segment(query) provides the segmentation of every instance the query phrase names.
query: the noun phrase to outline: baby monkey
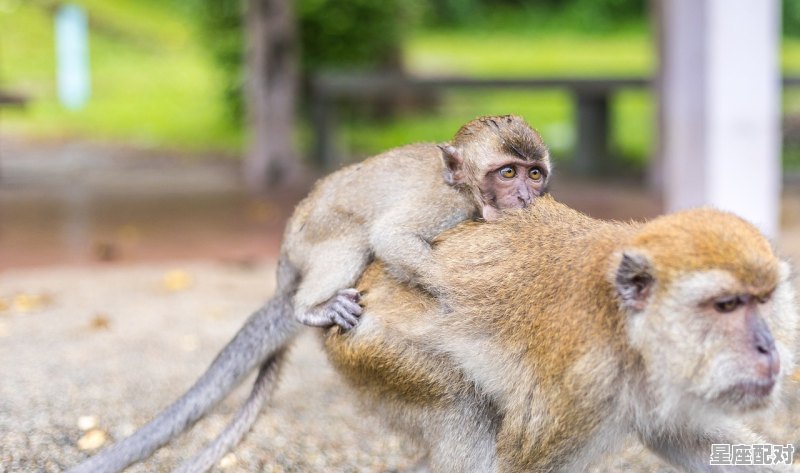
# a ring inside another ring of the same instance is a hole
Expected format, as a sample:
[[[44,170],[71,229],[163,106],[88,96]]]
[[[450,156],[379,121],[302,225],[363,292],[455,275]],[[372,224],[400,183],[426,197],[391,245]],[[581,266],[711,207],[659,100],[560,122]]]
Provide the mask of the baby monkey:
[[[417,283],[430,273],[430,241],[443,231],[466,219],[481,217],[486,220],[497,219],[501,210],[527,207],[535,197],[545,193],[551,169],[549,154],[539,135],[519,116],[479,117],[462,126],[451,142],[445,145],[419,144],[398,148],[343,169],[320,181],[305,200],[298,205],[287,227],[282,246],[278,277],[278,293],[285,294],[297,289],[293,300],[296,319],[307,325],[325,327],[336,325],[348,330],[355,325],[361,312],[358,290],[352,288],[374,256],[384,261],[393,275],[402,281]]]
[[[72,469],[70,473],[116,472],[147,456],[198,420],[237,385],[254,367],[262,365],[252,393],[233,422],[207,450],[183,467],[181,471],[205,471],[226,450],[237,443],[254,422],[260,408],[274,386],[284,350],[303,324],[321,327],[339,326],[348,330],[356,324],[362,311],[359,292],[353,287],[373,257],[382,260],[392,275],[413,285],[427,279],[433,270],[430,241],[442,232],[469,218],[496,219],[504,209],[525,208],[532,200],[546,192],[551,169],[549,154],[539,135],[518,115],[480,117],[462,126],[451,141],[443,145],[418,144],[401,147],[344,168],[319,181],[309,195],[296,208],[286,228],[278,263],[276,294],[264,307],[252,315],[190,390],[135,433]]]

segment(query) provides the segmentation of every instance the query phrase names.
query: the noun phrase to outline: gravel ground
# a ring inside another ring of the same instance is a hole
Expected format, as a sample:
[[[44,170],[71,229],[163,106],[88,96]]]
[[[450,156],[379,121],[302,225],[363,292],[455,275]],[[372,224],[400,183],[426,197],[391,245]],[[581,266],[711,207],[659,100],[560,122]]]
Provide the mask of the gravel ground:
[[[87,453],[78,449],[79,441],[92,422],[111,439],[125,437],[188,388],[247,317],[272,291],[273,265],[246,268],[230,265],[196,263],[182,265],[178,271],[166,266],[21,270],[5,272],[0,280],[0,298],[6,306],[0,313],[0,366],[4,375],[0,388],[0,472],[35,471],[57,472],[80,461]],[[224,472],[315,472],[383,471],[410,466],[418,455],[406,440],[383,430],[376,419],[364,414],[330,368],[312,333],[306,335],[295,346],[274,401],[232,458],[226,458]],[[168,471],[217,434],[246,395],[251,380],[185,436],[144,463],[131,468],[131,472]],[[89,443],[103,434],[95,433],[88,436]]]
[[[197,262],[176,267],[163,265],[14,270],[3,273],[0,282],[0,360],[4,378],[0,388],[0,472],[60,472],[94,451],[105,433],[108,441],[128,435],[187,388],[248,316],[272,290],[273,264],[249,266]],[[304,335],[294,349],[275,398],[246,440],[217,469],[226,472],[382,472],[412,467],[419,454],[406,439],[383,429],[379,420],[364,411],[329,366],[312,333]],[[142,464],[130,468],[131,472],[167,471],[199,449],[219,431],[246,394],[249,381],[189,433]],[[633,442],[625,451],[612,453],[594,471],[671,471]],[[775,441],[797,443],[800,439],[800,420],[797,415],[798,383],[792,385],[786,409],[776,417],[760,422]]]

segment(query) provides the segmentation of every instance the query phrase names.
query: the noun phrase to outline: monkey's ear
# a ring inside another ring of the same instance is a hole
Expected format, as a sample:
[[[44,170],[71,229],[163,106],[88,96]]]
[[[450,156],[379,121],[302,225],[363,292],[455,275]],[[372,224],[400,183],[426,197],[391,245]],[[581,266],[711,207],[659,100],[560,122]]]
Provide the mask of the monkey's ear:
[[[635,311],[640,311],[644,309],[652,288],[654,282],[654,278],[652,274],[652,267],[647,257],[643,254],[631,252],[623,252],[615,272],[614,279],[615,286],[623,306]]]
[[[458,150],[453,146],[449,144],[438,145],[442,152],[442,157],[444,165],[444,172],[443,174],[445,182],[450,185],[456,185],[465,183],[465,173],[463,163],[463,159]]]

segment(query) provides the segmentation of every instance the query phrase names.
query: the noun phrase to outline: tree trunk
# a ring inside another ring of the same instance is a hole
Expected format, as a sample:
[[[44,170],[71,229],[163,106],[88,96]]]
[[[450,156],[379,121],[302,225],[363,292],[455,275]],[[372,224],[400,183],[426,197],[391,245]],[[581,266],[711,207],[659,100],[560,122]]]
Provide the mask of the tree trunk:
[[[298,84],[298,45],[295,20],[291,0],[247,0],[246,25],[247,103],[249,131],[249,144],[244,164],[245,182],[252,191],[261,192],[285,182],[292,176],[299,165],[293,142]]]

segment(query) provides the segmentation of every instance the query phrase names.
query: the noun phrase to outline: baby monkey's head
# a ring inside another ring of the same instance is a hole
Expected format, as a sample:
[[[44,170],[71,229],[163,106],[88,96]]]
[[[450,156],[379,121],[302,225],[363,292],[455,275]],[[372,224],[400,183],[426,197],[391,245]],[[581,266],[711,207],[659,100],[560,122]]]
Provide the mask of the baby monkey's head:
[[[502,209],[525,208],[534,198],[546,193],[551,171],[549,153],[539,134],[518,115],[479,117],[462,126],[451,142],[440,146],[444,164],[444,179],[448,184],[468,188],[485,220],[495,220]]]

